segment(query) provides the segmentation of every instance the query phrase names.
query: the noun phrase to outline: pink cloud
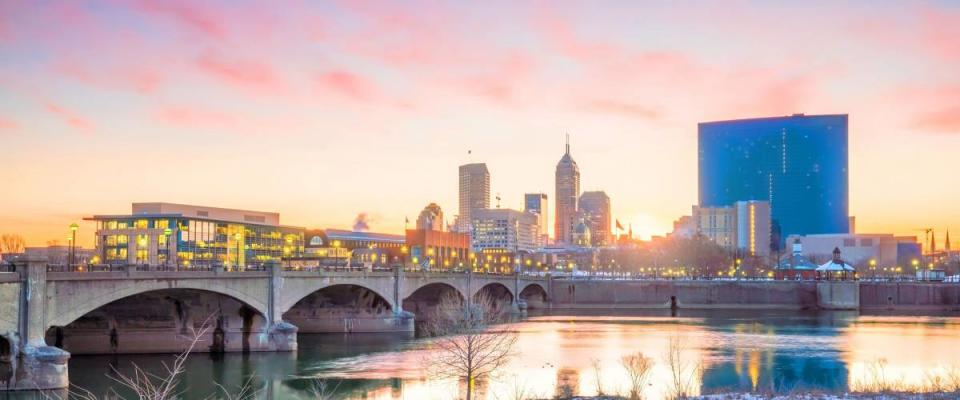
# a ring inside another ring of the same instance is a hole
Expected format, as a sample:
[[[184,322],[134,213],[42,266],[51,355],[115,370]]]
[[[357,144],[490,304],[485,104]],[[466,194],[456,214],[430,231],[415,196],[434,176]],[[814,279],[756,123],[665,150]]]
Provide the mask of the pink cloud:
[[[922,41],[931,52],[942,59],[950,61],[960,61],[960,11],[955,11],[947,9],[932,9],[928,8],[921,11],[922,19],[922,25],[923,36]]]
[[[237,59],[228,59],[212,51],[206,51],[196,61],[198,67],[207,74],[229,85],[260,94],[278,94],[286,91],[284,84],[270,65],[258,61]]]
[[[110,65],[96,68],[89,68],[86,64],[72,60],[63,60],[57,64],[56,69],[68,77],[84,84],[92,86],[114,89],[130,89],[142,94],[153,93],[166,80],[153,68],[141,65],[131,66]]]
[[[960,134],[960,106],[947,106],[934,111],[923,112],[915,118],[914,123],[918,128],[931,131]]]
[[[206,10],[197,6],[204,3],[200,2],[169,0],[144,0],[139,2],[140,9],[150,15],[162,17],[166,18],[170,18],[194,31],[216,39],[224,39],[227,35],[227,30],[224,23],[219,17],[220,13]]]
[[[164,107],[156,112],[156,117],[161,121],[173,125],[189,127],[210,128],[231,128],[237,125],[236,118],[228,114],[220,112],[188,107],[179,106],[175,107]]]
[[[65,122],[79,132],[88,135],[92,134],[94,130],[94,125],[88,119],[73,112],[57,104],[48,101],[45,104],[45,108],[51,113],[61,118]]]
[[[493,56],[492,60],[488,61],[489,66],[486,70],[462,81],[459,85],[469,93],[477,95],[500,105],[514,105],[518,98],[520,93],[531,84],[530,80],[537,68],[538,61],[523,52],[512,51],[506,54]]]
[[[376,97],[376,91],[374,86],[369,80],[351,72],[343,70],[333,70],[319,75],[317,81],[321,89],[335,92],[343,96],[359,101],[369,101]]]
[[[960,134],[960,85],[939,85],[934,87],[905,87],[894,91],[889,97],[896,100],[897,107],[910,113],[910,124],[914,127],[929,132],[952,133]]]
[[[18,130],[19,126],[15,121],[1,117],[0,118],[0,132],[14,132]]]
[[[601,99],[588,102],[585,105],[586,109],[593,111],[623,115],[623,116],[647,119],[656,119],[660,116],[659,112],[649,107],[631,102],[607,99]]]

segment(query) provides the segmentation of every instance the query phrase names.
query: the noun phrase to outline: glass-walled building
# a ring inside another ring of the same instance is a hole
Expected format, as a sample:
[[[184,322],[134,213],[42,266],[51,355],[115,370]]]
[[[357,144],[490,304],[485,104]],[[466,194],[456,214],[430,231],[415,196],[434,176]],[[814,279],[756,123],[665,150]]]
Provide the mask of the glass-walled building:
[[[795,234],[849,233],[848,204],[848,115],[809,115],[797,114],[792,116],[699,123],[699,207],[725,207],[740,201],[760,200],[770,202],[772,225],[779,227],[780,238]]]
[[[283,257],[294,257],[303,253],[303,228],[279,225],[279,214],[253,211],[164,203],[134,203],[130,215],[97,215],[85,219],[96,221],[96,253],[102,263],[116,265],[143,265],[176,266],[183,268],[221,266],[228,269],[238,267],[258,267],[270,262],[280,262]]]

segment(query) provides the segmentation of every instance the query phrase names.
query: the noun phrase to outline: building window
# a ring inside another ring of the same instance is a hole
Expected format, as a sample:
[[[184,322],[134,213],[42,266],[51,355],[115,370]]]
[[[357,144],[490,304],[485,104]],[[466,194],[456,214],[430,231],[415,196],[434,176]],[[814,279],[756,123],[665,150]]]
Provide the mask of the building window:
[[[863,238],[865,239],[861,239],[861,247],[872,247],[874,243],[872,238]]]
[[[855,247],[856,245],[856,239],[852,238],[847,238],[849,239],[844,239],[843,244],[844,247]]]

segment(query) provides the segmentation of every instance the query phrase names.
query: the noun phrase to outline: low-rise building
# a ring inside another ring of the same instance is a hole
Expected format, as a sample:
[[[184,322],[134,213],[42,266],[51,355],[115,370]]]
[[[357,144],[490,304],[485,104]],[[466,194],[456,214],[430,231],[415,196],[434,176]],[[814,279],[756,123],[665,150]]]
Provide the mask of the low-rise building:
[[[388,268],[392,266],[402,264],[405,246],[405,235],[336,229],[314,229],[305,232],[305,251],[300,258],[309,260],[306,264],[324,266],[366,268]]]
[[[900,267],[901,272],[912,266],[914,260],[922,261],[919,254],[919,244],[914,237],[896,236],[892,234],[819,234],[815,235],[790,235],[787,239],[787,243],[798,243],[802,245],[803,255],[815,262],[824,262],[831,259],[833,250],[838,248],[844,255],[845,261],[857,268],[862,276],[880,275],[877,271]]]
[[[470,235],[457,232],[446,232],[429,229],[406,230],[407,256],[403,263],[420,266],[425,269],[438,270],[462,269],[470,266],[472,261],[470,247]]]
[[[96,222],[96,256],[103,264],[138,264],[176,266],[184,268],[220,266],[225,268],[244,267],[257,267],[302,253],[304,228],[280,225],[279,213],[157,202],[147,203],[133,203],[131,214],[95,215],[84,219]]]

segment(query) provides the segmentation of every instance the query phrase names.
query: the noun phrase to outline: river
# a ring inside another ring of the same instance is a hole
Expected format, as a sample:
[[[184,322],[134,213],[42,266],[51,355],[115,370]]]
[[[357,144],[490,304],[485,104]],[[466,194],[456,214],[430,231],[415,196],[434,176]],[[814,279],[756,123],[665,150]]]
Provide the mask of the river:
[[[894,384],[907,390],[918,390],[938,378],[960,373],[960,316],[860,315],[856,312],[710,311],[680,311],[675,315],[660,311],[588,313],[571,312],[530,315],[508,326],[518,334],[514,357],[495,379],[479,382],[479,399],[504,400],[521,391],[534,398],[551,398],[561,389],[585,395],[626,392],[628,375],[620,362],[623,356],[640,352],[655,362],[644,392],[646,399],[661,399],[670,391],[672,374],[667,354],[670,348],[680,355],[676,365],[695,393],[816,391],[841,392]],[[194,354],[187,361],[181,384],[187,399],[202,399],[219,389],[215,381],[231,392],[244,385],[258,390],[258,398],[287,399],[317,398],[315,391],[336,394],[333,398],[394,399],[455,399],[463,385],[455,381],[429,378],[430,342],[410,335],[384,334],[300,334],[299,351],[294,354],[263,353],[214,355]],[[99,394],[119,386],[107,377],[113,368],[128,372],[133,363],[155,372],[173,356],[147,355],[78,356],[69,360],[71,382]]]

